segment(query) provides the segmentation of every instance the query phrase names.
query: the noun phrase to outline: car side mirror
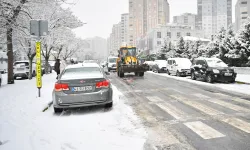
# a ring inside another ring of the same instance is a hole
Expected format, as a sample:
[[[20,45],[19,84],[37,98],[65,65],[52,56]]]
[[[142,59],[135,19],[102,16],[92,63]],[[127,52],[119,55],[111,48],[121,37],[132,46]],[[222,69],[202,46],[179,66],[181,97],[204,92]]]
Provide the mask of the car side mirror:
[[[110,75],[110,73],[106,71],[105,72],[106,75]]]

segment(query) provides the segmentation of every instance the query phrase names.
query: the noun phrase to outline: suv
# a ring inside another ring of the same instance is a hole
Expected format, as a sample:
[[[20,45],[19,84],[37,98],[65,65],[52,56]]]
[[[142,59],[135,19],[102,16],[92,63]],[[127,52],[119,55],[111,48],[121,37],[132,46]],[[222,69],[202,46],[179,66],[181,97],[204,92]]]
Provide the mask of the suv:
[[[191,77],[194,81],[195,80],[198,78],[204,79],[205,80],[210,83],[212,83],[215,81],[229,82],[234,83],[236,78],[237,74],[238,73],[234,72],[234,69],[232,69],[220,59],[216,58],[196,58],[198,59],[194,59],[191,68]]]
[[[16,61],[14,64],[14,79],[16,79],[18,77],[24,78],[28,79],[29,75],[29,61]],[[32,65],[32,77],[36,76],[36,65],[34,62]]]

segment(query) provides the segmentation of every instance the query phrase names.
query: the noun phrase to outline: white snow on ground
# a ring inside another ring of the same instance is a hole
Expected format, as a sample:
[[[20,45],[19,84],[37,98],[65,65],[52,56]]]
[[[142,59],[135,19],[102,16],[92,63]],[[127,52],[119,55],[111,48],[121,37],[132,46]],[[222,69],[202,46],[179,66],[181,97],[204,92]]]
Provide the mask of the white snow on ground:
[[[238,74],[236,78],[236,81],[248,83],[250,83],[250,74]]]
[[[228,90],[236,92],[250,95],[250,85],[241,84],[233,83],[235,84],[220,83],[216,83],[212,84],[200,81],[192,80],[191,80],[190,76],[186,77],[178,77],[162,73],[155,73],[151,71],[147,71],[147,73],[149,73],[157,75],[166,77],[171,78],[182,81],[184,81],[200,85],[204,85],[207,86],[220,88],[226,90]]]
[[[112,110],[104,111],[103,107],[90,109],[72,110],[66,111],[64,115],[55,115],[51,106],[47,111],[42,112],[43,108],[51,101],[52,91],[55,82],[56,75],[55,73],[48,75],[44,75],[43,80],[42,97],[38,99],[35,78],[31,80],[16,80],[14,85],[3,85],[0,89],[0,140],[3,144],[0,147],[1,150],[12,150],[16,149],[23,150],[43,150],[47,149],[54,150],[101,150],[138,150],[142,149],[147,137],[146,132],[139,120],[132,110],[128,105],[124,104],[125,100],[123,95],[113,85],[114,93],[114,105]]]

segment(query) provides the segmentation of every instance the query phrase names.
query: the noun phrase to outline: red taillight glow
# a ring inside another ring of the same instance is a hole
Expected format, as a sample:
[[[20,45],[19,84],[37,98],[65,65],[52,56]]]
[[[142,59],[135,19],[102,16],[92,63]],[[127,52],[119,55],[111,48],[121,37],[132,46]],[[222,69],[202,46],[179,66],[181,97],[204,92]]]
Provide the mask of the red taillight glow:
[[[103,80],[105,81],[97,82],[96,84],[96,88],[108,88],[110,83],[108,80]]]
[[[56,83],[55,86],[55,91],[65,91],[69,90],[69,88],[68,84],[60,83]]]

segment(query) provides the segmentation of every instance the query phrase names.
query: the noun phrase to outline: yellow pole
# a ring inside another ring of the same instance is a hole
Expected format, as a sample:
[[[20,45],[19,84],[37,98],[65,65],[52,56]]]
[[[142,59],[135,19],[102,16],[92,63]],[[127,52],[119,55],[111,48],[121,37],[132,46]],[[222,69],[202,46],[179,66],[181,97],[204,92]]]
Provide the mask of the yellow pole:
[[[41,42],[37,41],[39,42],[36,42],[36,82],[38,90],[38,94],[39,98],[41,96],[40,91],[41,87],[42,89],[42,84],[41,69]]]

